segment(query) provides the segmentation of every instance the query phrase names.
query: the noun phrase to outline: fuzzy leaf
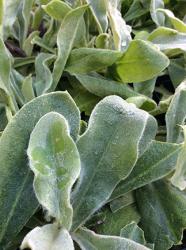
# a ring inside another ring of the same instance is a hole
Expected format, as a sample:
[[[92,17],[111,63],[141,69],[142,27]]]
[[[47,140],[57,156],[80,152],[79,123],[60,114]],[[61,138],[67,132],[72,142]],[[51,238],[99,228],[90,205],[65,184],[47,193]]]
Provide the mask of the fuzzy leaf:
[[[146,240],[151,243],[155,243],[155,246],[154,250],[167,250],[174,244],[180,244],[182,236],[183,230],[186,226],[186,209],[185,211],[186,203],[186,197],[185,193],[181,192],[177,189],[170,185],[162,181],[159,181],[152,184],[144,187],[136,191],[136,197],[139,210],[142,217],[140,225],[144,231]]]
[[[35,175],[34,182],[34,188],[36,196],[40,204],[48,211],[48,215],[55,218],[57,222],[68,230],[71,228],[73,212],[70,202],[70,195],[71,189],[77,178],[80,172],[80,160],[77,148],[73,140],[70,136],[69,126],[65,118],[61,115],[57,113],[52,112],[45,115],[39,120],[31,134],[27,153],[30,160],[30,166]]]
[[[88,73],[92,71],[95,71],[103,69],[108,67],[115,63],[122,55],[122,53],[117,51],[111,50],[102,49],[86,48],[79,48],[81,49],[77,49],[73,50],[68,60],[65,70],[71,73],[72,74],[81,74]]]
[[[161,142],[153,141],[150,146],[147,150],[137,162],[133,170],[130,175],[117,186],[113,193],[111,197],[113,199],[147,184],[162,178],[167,175],[174,170],[177,160],[179,154],[181,150],[181,145]]]
[[[38,206],[32,187],[33,178],[31,172],[28,167],[28,161],[25,153],[28,145],[30,135],[35,125],[42,116],[49,112],[54,111],[58,112],[63,115],[68,120],[72,137],[76,140],[79,130],[80,114],[75,104],[70,96],[65,92],[57,92],[55,93],[48,94],[37,98],[25,105],[13,118],[4,131],[0,139],[0,173],[1,171],[0,180],[0,238],[1,246],[5,248],[8,242],[12,240],[15,235],[19,232],[34,212]]]
[[[182,129],[180,125],[184,125],[184,124],[186,117],[186,111],[184,107],[185,107],[186,103],[186,81],[183,81],[177,88],[170,104],[168,110],[166,114],[167,137],[167,141],[170,142],[174,142],[176,143],[183,142],[183,136]]]
[[[95,233],[87,229],[84,228],[79,230],[75,233],[73,235],[74,240],[78,243],[82,250],[93,250],[95,249],[106,250],[150,250],[150,249],[135,242],[121,237],[115,236],[107,236],[95,234]]]
[[[118,183],[129,175],[135,164],[137,159],[146,149],[156,133],[156,122],[154,118],[144,111],[138,109],[132,104],[126,103],[122,98],[115,96],[110,96],[105,98],[97,104],[92,113],[89,122],[88,128],[84,134],[80,138],[77,143],[78,148],[80,155],[82,167],[79,180],[73,194],[73,206],[74,210],[73,231],[81,225],[96,211],[103,205],[110,196],[113,190]]]
[[[149,80],[158,75],[169,65],[169,59],[152,44],[142,40],[137,40],[132,41],[121,59],[117,61],[117,65],[116,69],[119,76],[122,80],[124,82],[137,82]]]
[[[59,229],[58,229],[57,225],[53,224],[49,224],[42,227],[37,227],[27,234],[24,239],[21,245],[21,249],[30,248],[28,249],[35,250],[74,250],[73,242],[67,230],[63,228]]]
[[[68,58],[73,47],[75,39],[76,38],[79,25],[85,12],[88,7],[85,5],[72,10],[67,14],[63,20],[57,36],[57,41],[58,51],[57,58],[54,64],[53,75],[53,83],[49,90],[50,91],[54,91],[60,79],[66,64]]]
[[[182,128],[184,133],[185,141],[184,139],[184,144],[182,146],[181,152],[180,152],[176,166],[176,170],[174,174],[171,179],[172,184],[177,187],[181,190],[184,190],[186,187],[186,166],[185,168],[186,162],[186,128],[184,125]]]

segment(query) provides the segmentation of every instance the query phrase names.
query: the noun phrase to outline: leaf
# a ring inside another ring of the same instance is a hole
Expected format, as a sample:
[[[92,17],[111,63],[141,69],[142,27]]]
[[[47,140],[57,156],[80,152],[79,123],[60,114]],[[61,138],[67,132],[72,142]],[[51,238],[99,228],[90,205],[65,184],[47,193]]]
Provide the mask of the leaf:
[[[181,126],[178,125],[184,125],[184,122],[186,118],[186,112],[184,106],[185,108],[186,102],[186,83],[184,80],[177,88],[170,104],[168,110],[166,114],[166,118],[167,136],[167,141],[169,142],[173,142],[178,143],[183,141],[183,136]]]
[[[127,22],[131,21],[144,15],[149,12],[150,2],[151,1],[144,0],[146,1],[134,0],[130,6],[130,7],[127,12],[124,16],[124,17],[126,21]]]
[[[77,143],[78,148],[81,160],[81,171],[79,179],[72,198],[74,211],[73,225],[72,230],[76,229],[81,225],[96,211],[103,205],[110,196],[114,188],[120,181],[128,176],[135,164],[137,159],[146,149],[156,133],[156,120],[144,111],[137,109],[134,105],[126,103],[124,100],[116,96],[110,96],[105,98],[97,104],[92,113],[89,122],[88,128],[84,134],[80,138]],[[133,127],[132,131],[129,130]]]
[[[70,202],[70,194],[72,187],[80,173],[80,160],[78,150],[73,140],[70,136],[70,132],[68,124],[65,118],[61,115],[57,113],[52,112],[45,115],[39,120],[31,134],[27,153],[30,160],[30,166],[35,175],[34,182],[34,190],[39,203],[48,211],[48,215],[55,218],[57,222],[68,230],[70,229],[72,223],[73,211]]]
[[[55,56],[52,54],[44,53],[40,53],[36,58],[35,62],[36,78],[35,83],[36,91],[38,96],[47,92],[50,88],[52,86],[53,80],[52,74],[49,67],[50,63],[54,60]]]
[[[62,20],[66,15],[68,13],[73,9],[67,4],[66,3],[59,0],[53,0],[51,1],[46,5],[44,5],[42,6],[46,13],[52,17],[53,18],[58,20]]]
[[[134,200],[133,192],[129,192],[125,194],[118,198],[111,201],[110,204],[110,208],[113,213],[114,213],[121,209],[122,208],[126,207],[134,203],[135,203],[135,198]]]
[[[161,27],[160,27],[155,30],[149,35],[148,40],[150,41],[160,48],[160,50],[164,51],[167,50],[180,49],[184,51],[186,51],[186,44],[185,46],[186,40],[186,34],[180,33],[175,30],[169,28]]]
[[[60,79],[66,64],[68,58],[73,47],[74,42],[77,35],[78,28],[84,14],[87,8],[87,5],[85,5],[72,10],[67,14],[63,20],[57,36],[57,41],[58,51],[57,58],[54,64],[53,75],[53,83],[48,92],[55,90],[56,87]]]
[[[156,76],[155,78],[142,82],[141,82],[134,84],[134,90],[139,93],[148,97],[152,97],[153,92],[156,84]]]
[[[86,0],[86,1],[89,5],[95,20],[98,26],[99,33],[101,33],[106,32],[106,31],[108,27],[107,11],[106,6],[106,2],[103,0]]]
[[[1,171],[0,180],[0,238],[1,246],[5,248],[6,246],[22,228],[35,211],[38,206],[32,186],[33,177],[28,167],[27,157],[25,153],[27,148],[30,135],[35,125],[42,116],[49,112],[56,111],[65,116],[69,123],[72,137],[76,140],[79,130],[79,125],[80,117],[78,109],[70,96],[65,92],[56,92],[36,98],[24,106],[12,119],[7,126],[0,138],[0,173]]]
[[[185,62],[184,58],[180,58],[176,59],[172,59],[170,60],[170,64],[168,68],[168,72],[172,82],[175,88],[179,86],[178,85],[186,78],[186,68],[184,64],[185,64]]]
[[[123,82],[137,82],[149,80],[158,75],[169,65],[169,59],[162,53],[153,45],[152,44],[142,40],[136,40],[132,41],[121,59],[117,61],[117,65],[116,69],[119,76]]]
[[[126,50],[128,46],[132,39],[130,34],[131,32],[132,31],[130,26],[126,25],[126,24],[120,12],[117,8],[118,2],[119,1],[115,0],[113,1],[107,1],[107,3],[108,15],[112,31],[113,35],[114,42],[116,50],[120,50],[121,51]]]
[[[186,161],[185,157],[186,145],[186,128],[184,125],[182,128],[183,130],[185,139],[180,153],[178,157],[178,160],[176,165],[176,169],[174,174],[171,179],[171,183],[175,186],[179,188],[180,190],[184,190],[186,187],[186,181],[185,165]]]
[[[157,26],[164,26],[165,18],[163,14],[164,13],[159,13],[158,11],[161,7],[163,10],[164,6],[164,1],[162,0],[151,0],[150,8],[150,12],[152,20],[154,21]]]
[[[59,229],[58,229],[57,225],[53,224],[49,224],[42,227],[37,227],[27,234],[24,239],[21,245],[21,249],[23,249],[28,248],[32,250],[57,250],[55,249],[62,250],[74,250],[73,242],[67,230],[63,228]]]
[[[100,70],[112,65],[113,64],[122,56],[122,53],[117,51],[111,50],[102,49],[86,48],[82,48],[78,49],[74,49],[71,54],[68,60],[65,70],[71,73],[72,74],[79,74],[88,73],[92,71],[95,71]]]
[[[124,227],[132,221],[136,221],[138,223],[140,220],[140,216],[138,212],[137,208],[135,204],[133,204],[122,208],[114,212],[111,212],[110,209],[105,209],[105,211],[103,211],[103,219],[102,223],[100,223],[95,227],[95,231],[100,234],[120,236],[120,232],[123,227]]]
[[[186,212],[185,208],[186,204],[186,198],[185,193],[181,192],[177,189],[170,185],[162,181],[159,181],[152,184],[144,187],[136,191],[136,197],[138,205],[139,210],[142,217],[140,225],[143,230],[144,230],[146,241],[155,243],[155,247],[154,250],[167,250],[174,244],[180,244],[182,237],[183,230],[186,226]]]
[[[23,48],[24,43],[26,39],[29,27],[31,15],[32,5],[33,7],[34,0],[22,0],[21,7],[18,13],[17,17],[19,21],[20,26],[19,33],[19,38],[20,46]]]
[[[129,98],[130,97],[139,97],[143,98],[143,107],[147,107],[149,111],[149,106],[152,110],[156,107],[156,103],[151,99],[145,96],[141,95],[137,92],[136,92],[129,86],[120,82],[117,82],[111,79],[108,79],[98,74],[94,73],[86,75],[84,74],[76,74],[74,75],[79,81],[89,92],[101,97],[106,97],[106,96],[115,94],[125,99]]]
[[[6,0],[5,2],[4,0],[4,9],[3,26],[3,36],[5,41],[10,34],[11,34],[13,25],[16,19],[20,5],[22,1],[23,0],[13,0],[15,1],[10,0]]]
[[[136,222],[131,222],[131,223],[127,225],[123,228],[121,229],[120,236],[126,238],[127,238],[136,242],[140,244],[145,245],[146,243],[143,230],[138,226]]]
[[[3,38],[3,21],[4,9],[4,5],[3,1],[5,0],[0,0],[0,38]]]
[[[93,250],[95,249],[108,250],[148,250],[150,249],[146,247],[132,241],[131,240],[116,236],[107,236],[95,234],[94,232],[84,228],[83,229],[79,229],[76,233],[72,234],[74,239],[83,250]]]
[[[153,141],[150,146],[142,156],[138,160],[133,170],[130,175],[117,186],[112,195],[111,198],[112,199],[119,197],[130,191],[134,190],[147,184],[162,178],[169,174],[174,170],[177,160],[179,154],[181,150],[181,145],[161,142]]]
[[[25,99],[25,103],[30,101],[35,98],[35,96],[32,83],[32,76],[30,75],[28,76],[23,80],[22,89],[22,93]]]
[[[180,20],[181,19],[175,17],[172,11],[171,11],[167,9],[158,9],[159,12],[165,14],[170,20],[174,28],[180,32],[185,33],[186,33],[186,24]]]
[[[151,102],[150,99],[145,96],[134,96],[136,97],[131,97],[125,100],[129,103],[132,103],[136,105],[136,107],[137,107],[144,110],[149,111],[150,111],[154,110],[157,106],[155,102],[151,99]]]

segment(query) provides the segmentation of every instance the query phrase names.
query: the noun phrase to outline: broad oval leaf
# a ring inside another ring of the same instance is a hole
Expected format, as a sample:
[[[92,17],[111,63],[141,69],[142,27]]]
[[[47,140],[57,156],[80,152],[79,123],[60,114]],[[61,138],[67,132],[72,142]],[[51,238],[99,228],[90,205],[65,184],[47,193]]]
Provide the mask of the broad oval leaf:
[[[30,166],[35,175],[34,182],[34,191],[39,202],[47,211],[49,216],[54,217],[58,223],[68,230],[71,228],[73,212],[70,202],[70,195],[72,187],[80,173],[80,160],[78,151],[76,145],[71,137],[68,124],[65,118],[61,115],[54,112],[50,112],[42,117],[38,122],[31,134],[27,153],[30,160]]]
[[[11,241],[15,235],[20,231],[38,206],[32,187],[33,178],[30,170],[28,167],[28,163],[26,155],[26,151],[28,144],[30,135],[35,125],[42,116],[51,111],[55,111],[63,115],[67,120],[70,126],[71,135],[75,139],[77,138],[79,130],[80,114],[74,102],[67,92],[58,92],[49,94],[37,98],[25,105],[13,118],[4,131],[0,139],[0,163],[1,161],[0,170],[1,173],[0,178],[0,211],[1,215],[0,220],[0,238],[1,246],[5,247],[9,241]]]
[[[53,224],[49,224],[42,227],[37,227],[35,228],[25,236],[21,245],[21,249],[30,248],[28,249],[35,250],[74,250],[74,247],[72,239],[67,230],[63,228],[59,229],[57,225]]]
[[[92,231],[89,230],[85,228],[81,229],[80,229],[75,233],[73,235],[74,240],[76,241],[83,250],[95,250],[93,249],[105,250],[150,250],[150,249],[146,247],[131,240],[124,238],[116,236],[109,236],[96,234]]]
[[[143,155],[139,159],[130,175],[117,186],[112,195],[110,199],[114,199],[121,196],[130,191],[134,190],[147,184],[162,178],[171,173],[175,168],[176,163],[180,152],[182,148],[182,146],[178,144],[167,143],[155,141],[153,141],[149,147]]]
[[[73,194],[73,203],[74,213],[73,226],[72,230],[76,229],[81,225],[97,210],[104,204],[111,194],[116,185],[123,179],[127,177],[132,170],[138,157],[144,152],[155,135],[156,131],[156,120],[146,112],[138,109],[133,104],[129,104],[119,97],[115,96],[109,96],[100,101],[93,111],[90,118],[88,128],[84,134],[80,138],[77,143],[78,148],[80,155],[82,167],[81,169],[80,178]]]
[[[183,230],[186,226],[186,209],[185,211],[186,203],[186,197],[185,193],[180,191],[176,188],[171,185],[163,181],[159,181],[152,184],[144,186],[146,187],[141,188],[136,191],[136,198],[139,210],[142,217],[141,220],[140,225],[144,232],[146,240],[151,243],[155,244],[154,250],[168,250],[173,245],[180,244],[182,237]]]
[[[117,64],[116,69],[119,76],[122,80],[124,82],[137,82],[149,80],[158,75],[169,65],[169,60],[163,53],[159,51],[157,47],[150,43],[142,40],[136,39],[131,42],[127,50],[121,59],[117,61]]]

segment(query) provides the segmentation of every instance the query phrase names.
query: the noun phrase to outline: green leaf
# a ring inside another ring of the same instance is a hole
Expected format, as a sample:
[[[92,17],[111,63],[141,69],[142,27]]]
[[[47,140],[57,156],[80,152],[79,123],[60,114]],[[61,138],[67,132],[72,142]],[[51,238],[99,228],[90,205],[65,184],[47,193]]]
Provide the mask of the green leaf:
[[[118,2],[118,0],[114,0],[110,1],[106,1],[107,3],[107,7],[109,20],[113,35],[113,38],[116,50],[122,50],[120,51],[126,50],[126,49],[131,41],[132,39],[130,34],[131,32],[132,31],[130,26],[126,25],[126,24],[120,12],[117,8]]]
[[[24,43],[27,37],[29,27],[30,23],[31,14],[32,8],[34,1],[35,0],[22,0],[21,7],[18,13],[17,17],[19,21],[20,26],[19,33],[19,38],[20,46],[23,48]]]
[[[165,14],[170,20],[174,28],[180,32],[185,33],[186,33],[186,24],[180,20],[181,19],[175,17],[172,11],[171,11],[167,9],[158,9],[159,12]]]
[[[130,5],[130,7],[127,12],[124,16],[124,18],[126,21],[127,22],[131,21],[144,15],[149,12],[150,5],[150,1],[144,0],[145,1],[138,0],[134,0]]]
[[[101,75],[95,73],[87,75],[83,74],[75,74],[75,76],[79,81],[89,92],[101,97],[106,97],[106,96],[115,94],[125,99],[132,97],[138,97],[142,99],[143,101],[142,109],[145,108],[152,110],[156,107],[156,103],[151,99],[145,96],[141,95],[137,92],[134,91],[131,87],[127,85],[101,76]]]
[[[32,83],[32,77],[33,76],[29,75],[23,80],[22,89],[22,93],[24,97],[25,101],[25,103],[30,101],[35,98],[35,96]]]
[[[67,4],[66,3],[59,0],[53,0],[51,1],[46,5],[44,5],[42,6],[46,13],[52,17],[53,18],[58,20],[62,20],[66,15],[68,13],[73,9]]]
[[[122,208],[123,208],[132,204],[136,202],[135,201],[134,197],[133,192],[129,192],[125,194],[118,198],[111,201],[110,204],[110,208],[113,213],[114,213],[121,209]]]
[[[65,116],[69,123],[72,137],[76,140],[79,130],[80,114],[72,98],[65,92],[56,92],[36,98],[24,106],[13,118],[9,123],[0,138],[0,173],[1,171],[0,180],[0,238],[1,246],[5,248],[6,246],[22,228],[34,212],[38,205],[33,191],[32,184],[33,178],[30,170],[28,167],[28,161],[25,153],[27,148],[30,135],[35,125],[42,116],[49,112],[56,111]]]
[[[116,69],[119,76],[122,80],[124,82],[136,82],[145,81],[153,78],[154,77],[159,75],[169,64],[169,59],[152,44],[142,40],[137,40],[132,41],[121,59],[117,61],[117,65]]]
[[[159,181],[152,184],[144,187],[136,191],[136,196],[138,207],[142,216],[140,226],[144,230],[145,236],[148,242],[156,243],[154,250],[167,250],[174,244],[180,244],[182,237],[183,230],[186,226],[186,209],[185,211],[186,203],[186,198],[185,193],[181,192],[177,189],[170,185],[162,181]]]
[[[155,30],[149,35],[148,40],[150,41],[160,48],[160,50],[164,51],[167,50],[180,49],[184,51],[186,51],[186,44],[185,46],[186,40],[186,34],[180,33],[177,31],[169,28],[161,27],[160,27]]]
[[[12,32],[12,28],[17,16],[20,6],[20,5],[22,2],[22,0],[13,0],[15,1],[10,0],[6,0],[5,2],[4,0],[4,9],[3,26],[3,33],[4,41]]]
[[[127,238],[136,242],[140,244],[145,245],[146,243],[143,230],[138,226],[136,222],[131,222],[131,223],[127,225],[123,228],[121,229],[120,236],[126,238]]]
[[[175,167],[179,153],[181,149],[181,145],[161,142],[153,141],[150,146],[146,151],[139,159],[130,175],[117,186],[112,195],[111,199],[118,197],[130,191],[134,190],[147,184],[162,178],[164,177],[173,171]]]
[[[163,14],[158,12],[158,9],[161,8],[163,9],[164,7],[164,1],[162,0],[151,0],[150,9],[150,11],[151,17],[154,22],[157,26],[164,26],[165,18]]]
[[[74,250],[74,246],[71,237],[66,229],[62,228],[58,229],[57,225],[53,224],[49,224],[42,227],[37,227],[27,234],[24,239],[21,245],[21,249],[30,248],[28,249],[35,250],[53,250],[57,249],[64,250]]]
[[[45,93],[51,88],[53,81],[52,73],[51,72],[49,68],[50,63],[54,60],[55,56],[52,54],[44,53],[40,53],[36,58],[35,63],[36,77],[35,82],[35,86],[37,94],[38,95],[44,94]]]
[[[153,92],[155,87],[156,81],[156,76],[155,78],[142,82],[141,82],[134,84],[134,90],[139,93],[148,97],[152,97]]]
[[[184,125],[184,124],[186,117],[186,111],[184,107],[185,107],[186,103],[186,81],[183,81],[177,88],[171,102],[167,112],[166,115],[167,136],[167,141],[169,142],[173,142],[178,143],[183,141],[183,135],[181,126],[178,125]]]
[[[106,6],[106,2],[103,0],[86,0],[86,1],[89,5],[95,20],[98,26],[98,29],[100,33],[106,32],[106,31],[108,27],[107,11]]]
[[[4,8],[4,2],[3,4],[4,0],[0,0],[0,38],[4,37],[3,36],[3,22]]]
[[[95,249],[106,250],[150,250],[150,249],[135,242],[121,237],[115,236],[107,236],[95,234],[94,232],[89,230],[85,228],[81,229],[80,229],[75,233],[73,235],[74,240],[78,243],[81,248],[85,250],[93,250]]]
[[[124,227],[132,221],[134,221],[138,223],[140,220],[140,216],[138,212],[137,208],[135,204],[133,204],[122,208],[114,212],[111,212],[110,209],[105,209],[105,211],[103,211],[103,219],[102,223],[98,224],[95,228],[96,232],[100,234],[109,235],[113,235],[120,236],[120,232],[123,227]]]
[[[53,83],[49,90],[47,91],[54,91],[60,79],[66,64],[68,58],[73,47],[74,42],[77,35],[78,28],[83,16],[85,12],[88,7],[85,5],[72,10],[67,14],[63,20],[57,36],[57,41],[58,51],[57,58],[54,64],[53,75]]]
[[[78,49],[74,49],[71,54],[68,60],[65,70],[71,73],[72,74],[77,74],[90,73],[88,72],[104,69],[113,64],[122,56],[122,53],[117,51],[111,50],[102,49],[86,48],[82,48]]]
[[[138,109],[132,104],[126,103],[122,98],[115,96],[110,96],[105,98],[97,104],[92,113],[89,122],[88,128],[84,134],[80,138],[77,143],[78,148],[80,155],[82,166],[79,180],[73,194],[73,204],[74,212],[73,231],[81,225],[96,211],[103,205],[110,196],[113,190],[118,183],[129,175],[135,164],[137,159],[146,149],[156,133],[156,122],[154,118],[144,111]]]
[[[179,84],[186,79],[186,73],[185,62],[184,58],[179,58],[175,59],[171,59],[170,61],[170,64],[168,68],[169,75],[173,84],[175,88],[178,87]]]
[[[185,168],[186,160],[185,156],[186,150],[186,127],[184,126],[183,125],[183,130],[185,139],[180,153],[178,159],[176,166],[176,170],[174,174],[171,179],[172,184],[177,187],[181,190],[184,190],[186,187],[186,172]]]
[[[35,175],[34,182],[34,188],[36,196],[40,204],[48,211],[48,215],[55,218],[57,222],[68,230],[71,228],[73,212],[70,202],[70,194],[72,187],[80,173],[80,160],[78,150],[73,140],[70,136],[69,126],[65,118],[61,115],[57,113],[52,112],[45,115],[39,120],[31,134],[27,153],[30,160],[30,166]]]

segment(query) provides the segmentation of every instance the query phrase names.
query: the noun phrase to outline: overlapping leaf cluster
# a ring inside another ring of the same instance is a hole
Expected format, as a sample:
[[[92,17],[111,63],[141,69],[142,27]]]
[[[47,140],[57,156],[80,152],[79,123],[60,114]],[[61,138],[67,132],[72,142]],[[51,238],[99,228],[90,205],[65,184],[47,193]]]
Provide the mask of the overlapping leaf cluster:
[[[165,250],[182,243],[183,231],[186,227],[186,129],[185,125],[186,113],[186,3],[178,0],[77,0],[0,0],[0,190],[0,250],[30,249],[35,250],[71,250],[75,249],[94,250]]]

